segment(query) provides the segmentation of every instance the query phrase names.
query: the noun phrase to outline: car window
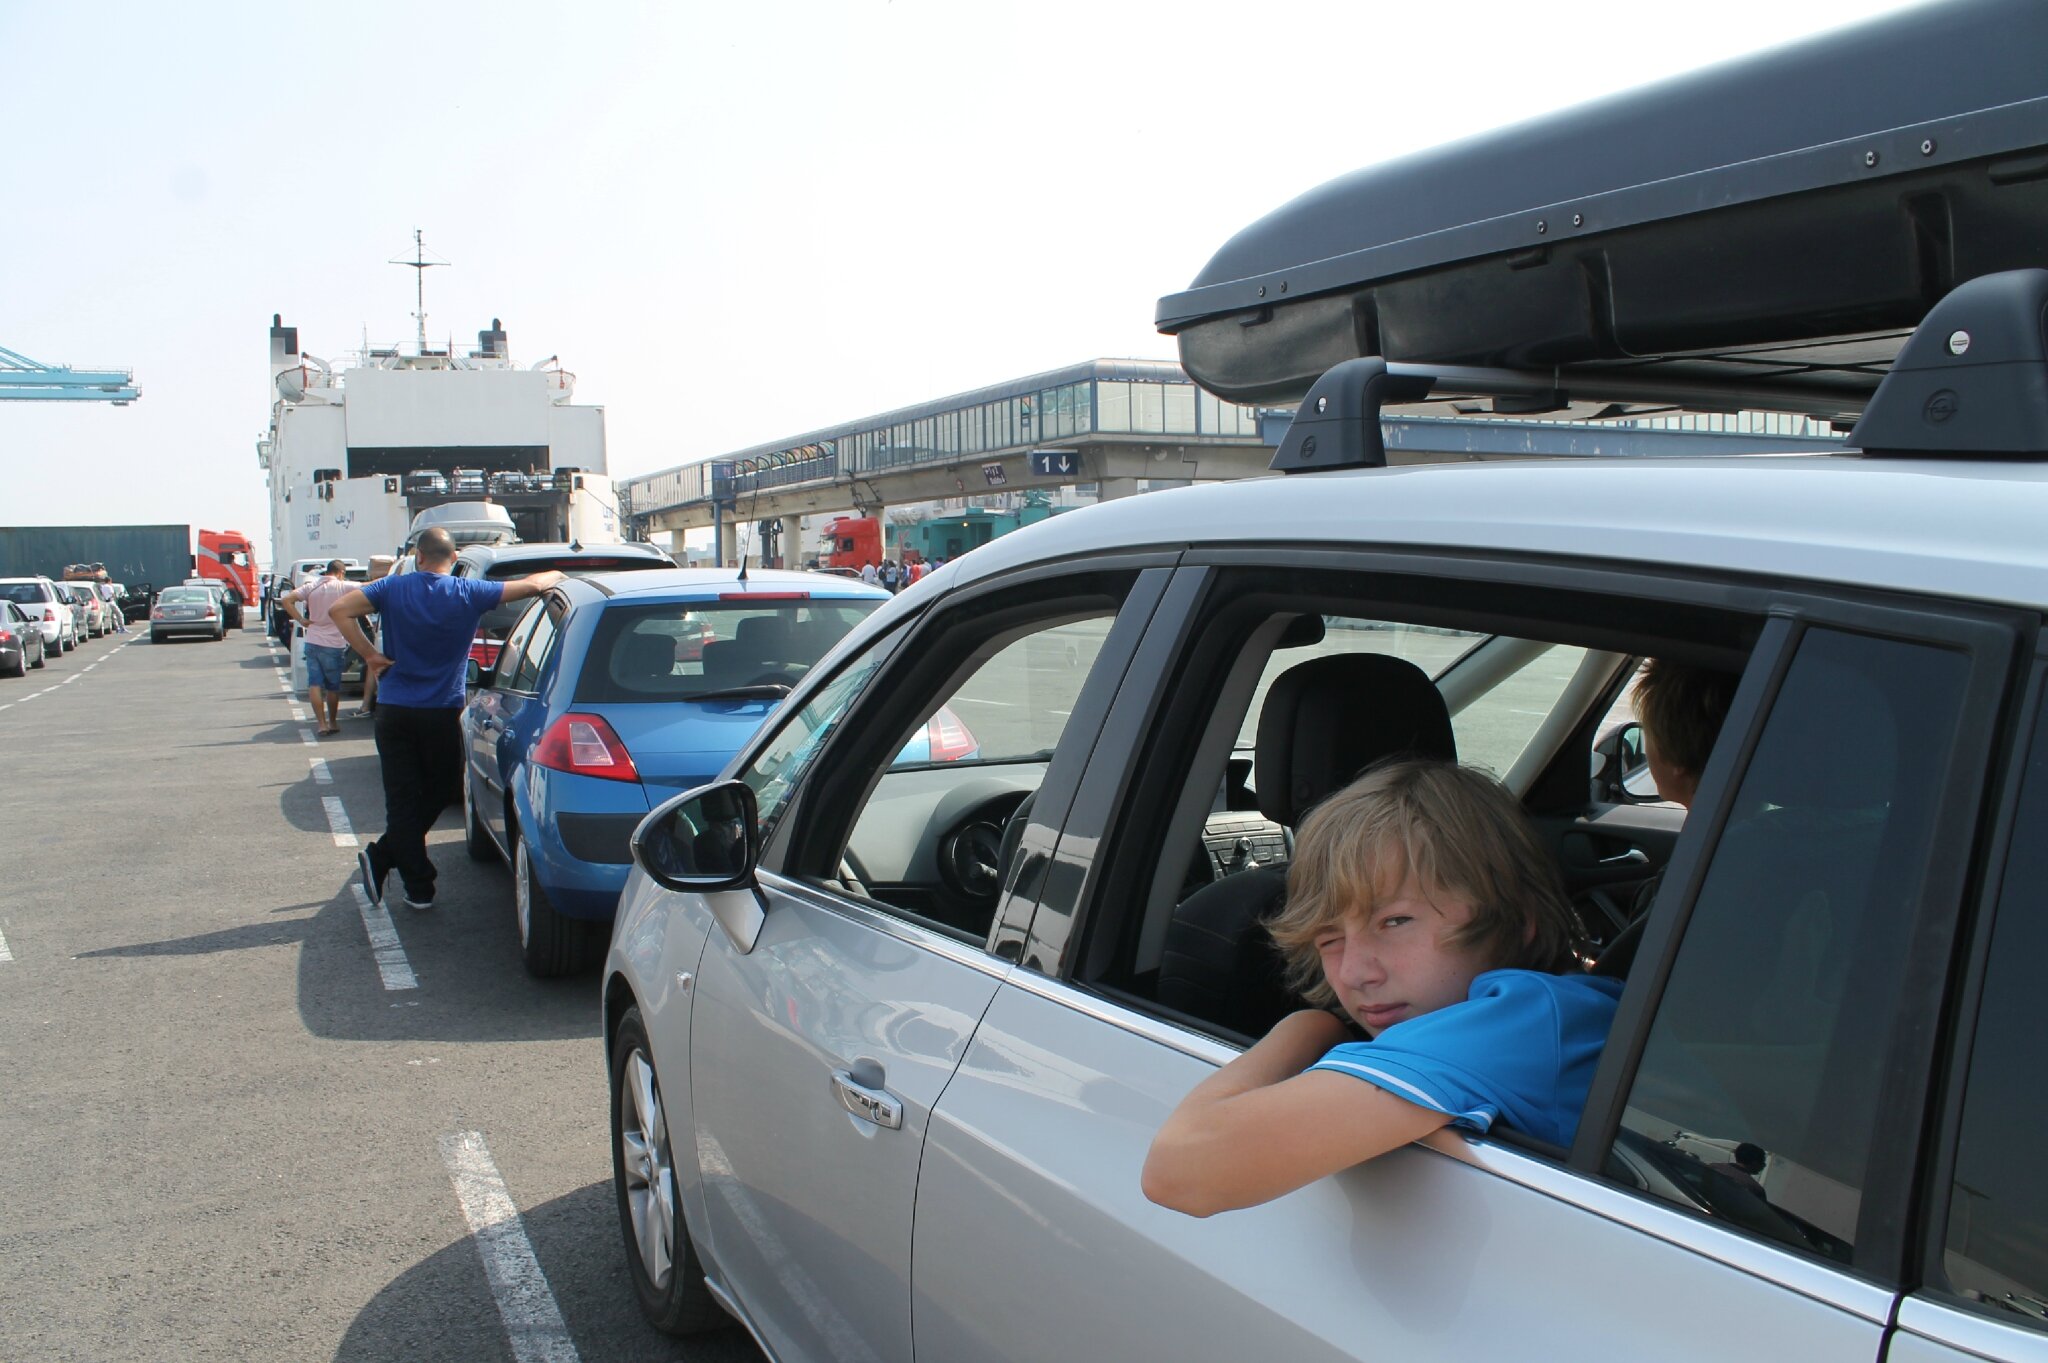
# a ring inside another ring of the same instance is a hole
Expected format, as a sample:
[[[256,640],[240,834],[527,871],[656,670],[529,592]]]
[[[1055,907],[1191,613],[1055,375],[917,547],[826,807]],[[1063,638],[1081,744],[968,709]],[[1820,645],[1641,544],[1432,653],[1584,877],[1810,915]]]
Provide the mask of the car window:
[[[0,585],[0,595],[11,601],[27,604],[41,603],[48,599],[41,584],[35,583],[9,583]]]
[[[818,659],[882,602],[881,598],[834,601],[797,599],[769,602],[688,601],[607,606],[597,626],[577,683],[576,698],[581,704],[688,700],[753,688],[792,688]]]
[[[826,740],[831,736],[853,700],[859,696],[888,651],[889,636],[872,644],[841,669],[800,708],[783,719],[779,728],[738,776],[754,791],[763,841],[777,824],[795,787]]]
[[[511,690],[526,693],[537,692],[542,669],[555,639],[558,617],[558,611],[551,607],[533,611],[534,625],[519,652],[519,660],[509,685]]]
[[[2048,915],[2039,911],[2048,892],[2048,724],[2037,721],[1998,899],[1984,981],[1964,1083],[1964,1099],[1947,1210],[1940,1275],[1954,1294],[2038,1325],[2048,1325],[2048,1171],[2033,1146],[2048,1124],[2048,1054],[2041,1045],[2040,962],[2048,956]]]
[[[490,680],[491,686],[509,689],[520,665],[522,651],[536,624],[545,614],[544,604],[537,598],[523,602],[524,612],[515,622],[497,656]]]
[[[1946,765],[1953,753],[1969,665],[1965,654],[1817,628],[1803,637],[1714,849],[1649,1034],[1605,1172],[1629,1186],[1774,1241],[1835,1261],[1854,1263],[1865,1169],[1872,1143],[1896,1127],[1877,1107],[1889,1032],[1872,1020],[1890,1019],[1902,988]]]
[[[972,608],[958,608],[937,628],[960,632],[944,643],[965,653],[945,675],[916,668],[925,680],[916,697],[913,718],[864,772],[843,774],[867,789],[845,838],[840,870],[841,885],[872,903],[977,943],[987,938],[1005,871],[1004,840],[1012,818],[1038,787],[1057,750],[1115,617],[1112,605],[1086,610],[1062,601],[1033,618],[990,619]]]

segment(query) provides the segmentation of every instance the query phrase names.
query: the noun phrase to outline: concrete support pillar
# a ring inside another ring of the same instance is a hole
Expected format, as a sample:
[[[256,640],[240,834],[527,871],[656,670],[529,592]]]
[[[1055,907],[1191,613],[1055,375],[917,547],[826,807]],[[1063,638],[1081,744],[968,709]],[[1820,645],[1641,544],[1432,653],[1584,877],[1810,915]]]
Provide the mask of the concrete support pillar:
[[[874,518],[878,527],[880,546],[880,557],[885,560],[894,557],[890,543],[890,522],[885,504],[876,503],[868,507],[864,514]]]
[[[716,555],[718,566],[729,566],[738,564],[738,524],[734,518],[726,518],[720,523],[717,534]]]
[[[1137,478],[1103,478],[1099,484],[1099,500],[1106,501],[1137,495]]]
[[[813,547],[802,542],[802,516],[782,516],[780,520],[778,540],[783,566],[789,569],[800,569],[813,555]]]

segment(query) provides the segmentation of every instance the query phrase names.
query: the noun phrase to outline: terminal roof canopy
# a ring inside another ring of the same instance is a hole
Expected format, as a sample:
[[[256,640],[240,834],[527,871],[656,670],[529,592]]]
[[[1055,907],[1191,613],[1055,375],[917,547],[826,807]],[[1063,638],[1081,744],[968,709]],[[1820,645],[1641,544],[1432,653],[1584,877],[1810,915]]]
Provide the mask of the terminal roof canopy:
[[[1203,387],[1233,402],[1291,404],[1331,365],[1366,354],[1406,363],[1612,374],[1804,393],[1858,409],[1924,312],[1960,281],[2048,259],[2048,5],[2036,0],[1948,0],[1341,177],[1286,204],[1229,239],[1186,290],[1160,300],[1157,325],[1178,338],[1184,367]]]

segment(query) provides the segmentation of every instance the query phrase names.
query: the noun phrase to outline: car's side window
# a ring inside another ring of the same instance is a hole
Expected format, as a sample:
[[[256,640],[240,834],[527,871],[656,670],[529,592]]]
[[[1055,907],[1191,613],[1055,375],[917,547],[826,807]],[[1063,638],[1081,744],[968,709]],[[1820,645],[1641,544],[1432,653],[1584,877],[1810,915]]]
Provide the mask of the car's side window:
[[[861,655],[844,666],[800,708],[782,720],[778,729],[738,776],[755,794],[761,834],[764,841],[776,826],[795,787],[852,703],[861,693],[888,651],[886,639],[875,642]]]
[[[521,651],[518,667],[510,684],[510,690],[526,693],[537,692],[541,672],[556,635],[559,609],[550,603],[532,612],[534,619],[534,626]]]
[[[1877,1109],[1892,1020],[1904,984],[1947,768],[1955,748],[1970,662],[1962,652],[1815,628],[1802,637],[1716,843],[1655,1014],[1604,1171],[1626,1185],[1752,1233],[1838,1262],[1855,1263],[1862,1195],[1872,1144],[1889,1124]]]
[[[1012,818],[1041,783],[1115,617],[1108,609],[1082,614],[1068,612],[1013,624],[981,642],[919,709],[913,723],[890,748],[846,839],[839,879],[844,887],[868,900],[971,940],[985,939],[993,919],[1004,872],[1004,840]],[[973,630],[978,622],[968,615],[952,627]]]
[[[2040,1132],[2048,1126],[2048,1053],[2042,1046],[2041,962],[2048,957],[2048,915],[2040,911],[2048,891],[2048,722],[2038,725],[2027,764],[1995,917],[1968,1065],[1939,1275],[1954,1294],[2040,1326],[2048,1324],[2048,1169],[2038,1151]]]
[[[497,688],[510,689],[519,670],[525,646],[538,622],[545,617],[544,603],[536,600],[530,604],[508,635],[499,651],[490,683]]]

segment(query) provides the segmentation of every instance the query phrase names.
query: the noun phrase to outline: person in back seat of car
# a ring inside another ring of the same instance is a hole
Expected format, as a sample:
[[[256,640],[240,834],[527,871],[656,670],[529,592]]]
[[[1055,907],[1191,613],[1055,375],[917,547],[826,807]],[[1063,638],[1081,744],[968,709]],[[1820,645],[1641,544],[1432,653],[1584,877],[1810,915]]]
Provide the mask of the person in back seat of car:
[[[1583,974],[1574,958],[1579,933],[1559,871],[1512,794],[1480,771],[1437,760],[1400,759],[1378,765],[1318,806],[1303,824],[1288,877],[1286,908],[1270,924],[1293,984],[1310,1003],[1189,1093],[1157,1132],[1144,1165],[1141,1187],[1152,1202],[1197,1216],[1260,1204],[1451,1125],[1482,1134],[1495,1122],[1556,1146],[1569,1146],[1620,994],[1622,982]],[[1370,1039],[1355,1041],[1346,1017]]]

